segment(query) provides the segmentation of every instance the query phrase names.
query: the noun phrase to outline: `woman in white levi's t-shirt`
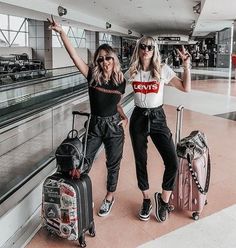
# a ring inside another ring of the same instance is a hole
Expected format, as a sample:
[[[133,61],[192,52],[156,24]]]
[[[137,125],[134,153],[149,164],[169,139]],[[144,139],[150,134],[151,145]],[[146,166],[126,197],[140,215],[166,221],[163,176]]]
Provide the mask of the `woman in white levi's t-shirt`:
[[[149,193],[149,186],[147,168],[147,151],[148,135],[150,137],[162,157],[165,167],[162,184],[162,193],[156,192],[154,196],[155,204],[155,214],[158,221],[161,222],[167,220],[169,207],[168,203],[174,186],[175,179],[178,168],[178,162],[175,147],[173,141],[171,132],[167,125],[164,111],[162,107],[163,103],[163,93],[165,84],[170,84],[180,90],[186,92],[191,91],[190,59],[190,55],[182,46],[182,51],[176,50],[183,62],[183,79],[178,78],[175,73],[168,65],[160,63],[160,55],[155,40],[151,37],[143,36],[137,43],[131,61],[131,65],[125,76],[132,85],[134,93],[134,97],[135,107],[130,120],[130,134],[135,158],[136,172],[139,189],[142,191],[143,201],[139,213],[139,218],[144,221],[149,220],[152,209],[152,205]]]

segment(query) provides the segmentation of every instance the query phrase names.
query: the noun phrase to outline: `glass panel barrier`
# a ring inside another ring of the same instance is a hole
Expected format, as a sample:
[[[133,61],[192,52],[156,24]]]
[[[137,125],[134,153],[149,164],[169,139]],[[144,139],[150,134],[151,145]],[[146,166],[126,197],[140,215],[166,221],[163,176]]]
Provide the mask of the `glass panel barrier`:
[[[27,180],[38,168],[41,164],[43,159],[49,157],[52,150],[52,112],[50,109],[31,117],[25,119],[21,121],[0,129],[0,202],[4,200],[9,194],[13,193],[22,182]]]
[[[74,110],[89,111],[88,101],[84,101],[89,97],[83,96],[78,99],[72,99],[46,110],[8,126],[0,129],[0,203],[6,199],[11,194],[21,185],[29,179],[33,174],[42,169],[42,163],[46,160],[54,157],[55,150],[65,137],[72,127],[72,111]],[[82,131],[85,120],[86,119],[80,118],[76,121],[76,128]]]

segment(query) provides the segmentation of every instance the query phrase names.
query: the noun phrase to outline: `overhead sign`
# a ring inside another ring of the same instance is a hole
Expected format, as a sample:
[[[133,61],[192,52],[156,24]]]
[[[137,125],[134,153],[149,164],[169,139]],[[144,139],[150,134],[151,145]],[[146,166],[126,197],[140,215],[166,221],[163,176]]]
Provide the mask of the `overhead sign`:
[[[180,41],[180,37],[158,37],[158,41]]]

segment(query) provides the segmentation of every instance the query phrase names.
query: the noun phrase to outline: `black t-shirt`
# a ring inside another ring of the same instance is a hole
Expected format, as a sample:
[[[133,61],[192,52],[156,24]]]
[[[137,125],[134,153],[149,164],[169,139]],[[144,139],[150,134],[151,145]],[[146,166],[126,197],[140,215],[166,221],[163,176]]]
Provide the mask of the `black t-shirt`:
[[[121,83],[117,85],[113,82],[111,80],[106,84],[98,85],[95,81],[91,83],[92,77],[92,70],[93,69],[89,68],[87,79],[89,88],[88,87],[89,93],[90,102],[91,114],[94,115],[104,117],[111,116],[117,113],[117,105],[120,101],[121,97],[125,92],[126,81],[125,80]]]

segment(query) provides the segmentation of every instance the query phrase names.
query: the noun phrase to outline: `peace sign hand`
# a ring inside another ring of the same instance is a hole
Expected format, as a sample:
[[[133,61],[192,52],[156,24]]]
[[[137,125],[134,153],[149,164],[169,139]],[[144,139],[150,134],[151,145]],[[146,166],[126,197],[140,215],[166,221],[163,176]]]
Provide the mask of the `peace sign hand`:
[[[61,26],[62,25],[60,25],[56,22],[55,21],[52,15],[51,16],[51,21],[48,17],[47,19],[50,24],[50,27],[49,25],[48,29],[53,30],[60,34],[61,34],[63,30]]]
[[[182,44],[182,48],[181,52],[179,49],[176,49],[183,62],[183,66],[188,67],[190,66],[191,62],[191,56],[186,50],[184,46]]]

